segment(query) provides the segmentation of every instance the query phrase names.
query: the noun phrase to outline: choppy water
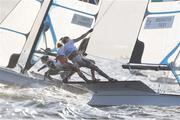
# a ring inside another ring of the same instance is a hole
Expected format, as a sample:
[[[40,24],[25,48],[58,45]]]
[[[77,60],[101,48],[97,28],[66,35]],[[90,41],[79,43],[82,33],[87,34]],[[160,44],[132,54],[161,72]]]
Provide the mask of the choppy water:
[[[180,120],[180,106],[171,107],[149,106],[137,106],[127,105],[108,107],[92,107],[87,104],[91,97],[91,93],[80,94],[76,93],[72,93],[63,89],[53,86],[49,87],[31,88],[22,88],[10,86],[6,86],[0,85],[0,119],[3,120],[9,119],[18,120],[54,120],[59,119],[72,120],[76,119],[79,120],[89,120],[93,119],[104,120],[160,120]],[[179,86],[175,84],[171,84],[152,82],[149,80],[157,80],[157,77],[162,75],[162,73],[152,72],[147,71],[143,72],[148,76],[138,76],[130,75],[128,71],[122,70],[121,65],[127,60],[117,61],[113,61],[105,59],[99,58],[95,58],[96,61],[99,67],[103,69],[107,73],[112,76],[120,80],[135,79],[140,79],[150,86],[155,90],[163,93],[168,92],[180,93],[180,90]]]

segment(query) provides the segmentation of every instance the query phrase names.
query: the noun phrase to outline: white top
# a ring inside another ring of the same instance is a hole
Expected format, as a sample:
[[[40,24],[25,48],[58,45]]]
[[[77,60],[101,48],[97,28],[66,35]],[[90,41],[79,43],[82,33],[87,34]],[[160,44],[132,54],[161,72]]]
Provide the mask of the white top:
[[[65,56],[64,49],[64,47],[63,46],[59,48],[57,52],[57,56]]]
[[[64,44],[64,52],[65,56],[69,56],[72,52],[77,51],[77,49],[75,45],[74,44],[74,40],[69,39],[69,41],[68,42]]]

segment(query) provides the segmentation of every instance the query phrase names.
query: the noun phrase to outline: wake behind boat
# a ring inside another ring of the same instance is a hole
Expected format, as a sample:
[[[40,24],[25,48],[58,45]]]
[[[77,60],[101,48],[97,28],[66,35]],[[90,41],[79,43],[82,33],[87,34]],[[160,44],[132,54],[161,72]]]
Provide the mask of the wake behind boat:
[[[16,68],[0,68],[0,82],[4,84],[12,85],[27,86],[29,87],[42,85],[43,86],[50,85],[54,85],[58,86],[73,92],[75,89],[82,92],[82,94],[90,91],[94,94],[92,98],[88,104],[92,106],[99,106],[122,105],[126,104],[137,105],[180,105],[180,95],[165,94],[161,94],[157,93],[139,80],[135,81],[123,81],[119,80],[116,82],[107,82],[101,81],[96,83],[74,82],[63,83],[58,79],[54,79],[50,80],[45,78],[45,81],[43,75],[38,73],[32,73],[34,77],[28,74],[29,70],[40,60],[38,59],[47,53],[41,50],[50,50],[50,54],[46,54],[48,55],[53,57],[53,54],[57,52],[55,46],[58,39],[63,36],[68,35],[73,38],[79,36],[86,31],[95,26],[97,16],[99,12],[100,8],[101,0],[93,4],[80,1],[69,0],[67,1],[59,0],[55,1],[49,0],[40,1],[32,0],[30,4],[34,7],[34,16],[31,16],[31,20],[26,23],[25,28],[18,28],[15,26],[9,26],[17,22],[12,21],[7,21],[16,15],[23,16],[17,13],[26,3],[27,5],[26,0],[22,0],[18,6],[13,10],[14,14],[7,17],[4,23],[3,21],[0,27],[1,32],[6,36],[11,36],[9,37],[1,37],[5,40],[9,40],[11,42],[12,39],[18,40],[14,45],[19,44],[19,39],[23,41],[21,45],[17,51],[19,54],[14,57],[13,56],[17,46],[11,48],[15,49],[5,55],[1,53],[4,57],[4,61],[9,61]],[[141,24],[141,18],[146,24],[141,25],[142,33],[147,29],[152,32],[156,28],[162,29],[171,28],[173,23],[177,23],[179,16],[179,12],[173,9],[169,14],[174,14],[171,16],[166,16],[166,11],[161,14],[151,10],[156,13],[147,16],[145,16],[149,14],[142,15],[142,11],[136,14],[141,15],[137,17],[137,25]],[[141,51],[137,50],[138,40],[132,42],[135,46],[133,51],[131,60],[134,62],[136,60],[138,61],[134,68],[141,67]],[[173,57],[176,56],[174,63],[179,57],[179,43],[178,39],[174,39],[173,45],[171,46],[176,45],[175,49],[171,53]],[[89,42],[90,36],[86,37],[82,43],[77,43],[80,44],[81,52],[85,53],[87,47]],[[149,4],[148,1],[143,1],[142,8],[147,14],[149,6],[153,7],[153,4]],[[160,11],[164,11],[161,8],[163,3],[156,3],[154,7],[159,7]],[[150,64],[150,68],[157,69],[161,68],[161,65],[155,65],[155,67]],[[149,40],[144,39],[140,29],[140,37],[145,43]],[[170,70],[166,64],[162,64],[162,68],[166,70]],[[134,67],[131,63],[124,66],[130,68]],[[176,74],[176,67],[172,67],[172,71]],[[174,2],[177,8],[179,8],[178,2]],[[149,21],[154,22],[155,26],[147,22]],[[133,29],[138,35],[138,29]],[[160,22],[168,25],[161,26]],[[180,32],[173,27],[173,31],[174,29],[177,33]],[[142,68],[148,68],[148,66],[142,66]],[[22,26],[22,21],[18,24]],[[26,27],[30,28],[27,31]],[[163,15],[166,17],[159,17]],[[158,23],[156,19],[160,20]],[[148,51],[147,47],[144,49]],[[137,58],[133,59],[135,55]],[[169,47],[168,50],[172,50]],[[17,62],[13,61],[16,59]],[[3,47],[2,48],[9,51]],[[127,8],[130,9],[131,7]]]

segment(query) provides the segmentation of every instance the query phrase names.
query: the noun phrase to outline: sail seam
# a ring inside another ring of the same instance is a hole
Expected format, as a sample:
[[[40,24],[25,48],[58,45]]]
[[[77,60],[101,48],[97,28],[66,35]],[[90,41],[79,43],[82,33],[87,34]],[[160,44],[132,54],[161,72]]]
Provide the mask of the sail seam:
[[[93,16],[95,15],[89,13],[80,11],[75,9],[64,6],[54,3],[52,5],[66,9],[73,11],[74,11],[88,15]]]

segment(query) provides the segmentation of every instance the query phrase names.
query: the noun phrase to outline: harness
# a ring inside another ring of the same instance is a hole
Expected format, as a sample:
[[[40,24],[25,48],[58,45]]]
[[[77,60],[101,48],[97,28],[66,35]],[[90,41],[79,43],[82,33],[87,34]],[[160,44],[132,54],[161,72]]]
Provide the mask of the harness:
[[[79,54],[78,51],[73,51],[68,57],[69,60],[71,60]]]

